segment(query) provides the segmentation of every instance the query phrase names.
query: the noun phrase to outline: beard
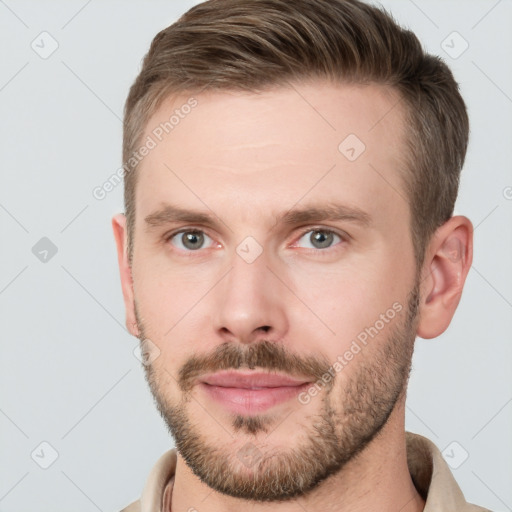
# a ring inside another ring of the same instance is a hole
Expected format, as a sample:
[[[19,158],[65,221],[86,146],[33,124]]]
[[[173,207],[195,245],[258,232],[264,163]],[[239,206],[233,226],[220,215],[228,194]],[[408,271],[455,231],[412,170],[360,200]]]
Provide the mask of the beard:
[[[285,501],[305,496],[312,491],[323,481],[341,471],[345,465],[365,449],[386,424],[398,401],[405,396],[410,370],[418,317],[419,299],[419,277],[409,295],[405,315],[393,324],[387,337],[381,333],[355,357],[354,370],[342,387],[336,387],[337,377],[329,381],[315,400],[321,399],[320,412],[307,418],[308,424],[296,424],[295,432],[300,431],[301,441],[290,447],[278,447],[256,440],[257,433],[265,432],[269,435],[278,427],[278,415],[232,415],[232,430],[253,436],[240,448],[233,436],[224,444],[209,441],[204,425],[194,424],[187,409],[197,377],[205,373],[228,369],[253,368],[311,377],[317,383],[332,365],[324,357],[304,357],[289,353],[282,345],[267,340],[249,345],[226,343],[219,345],[210,356],[191,356],[181,368],[176,381],[182,393],[182,399],[175,403],[164,394],[173,376],[164,368],[157,370],[154,364],[144,365],[145,375],[159,411],[175,441],[177,450],[193,473],[204,483],[217,492],[237,498],[259,502]],[[141,341],[145,339],[144,327],[135,308]]]

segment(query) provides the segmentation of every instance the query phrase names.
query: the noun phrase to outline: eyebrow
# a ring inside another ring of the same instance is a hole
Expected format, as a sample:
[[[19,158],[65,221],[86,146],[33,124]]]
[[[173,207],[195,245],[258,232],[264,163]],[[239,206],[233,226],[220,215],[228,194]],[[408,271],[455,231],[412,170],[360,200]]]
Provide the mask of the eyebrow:
[[[307,206],[300,208],[293,208],[283,213],[272,215],[277,222],[286,225],[293,225],[310,222],[331,221],[348,221],[366,227],[370,227],[372,223],[372,218],[368,213],[356,207],[334,203],[329,203],[319,206]],[[145,217],[145,222],[149,228],[157,227],[175,222],[184,222],[192,224],[200,224],[212,226],[216,226],[220,218],[212,212],[207,212],[182,208],[171,204],[165,204],[163,207]]]

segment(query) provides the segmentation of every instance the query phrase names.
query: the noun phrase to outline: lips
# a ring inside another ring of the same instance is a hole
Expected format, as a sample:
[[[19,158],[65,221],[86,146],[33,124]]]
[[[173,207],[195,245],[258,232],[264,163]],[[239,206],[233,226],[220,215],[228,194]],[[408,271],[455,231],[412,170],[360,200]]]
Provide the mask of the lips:
[[[241,372],[227,371],[207,375],[200,378],[201,382],[213,386],[217,386],[227,388],[250,389],[280,388],[285,387],[294,387],[301,386],[311,381],[304,379],[302,380],[283,375],[259,372]]]
[[[245,372],[226,371],[203,376],[199,382],[199,387],[208,397],[231,413],[249,415],[261,413],[280,404],[288,403],[309,386],[311,381],[297,379],[284,375],[259,372]]]

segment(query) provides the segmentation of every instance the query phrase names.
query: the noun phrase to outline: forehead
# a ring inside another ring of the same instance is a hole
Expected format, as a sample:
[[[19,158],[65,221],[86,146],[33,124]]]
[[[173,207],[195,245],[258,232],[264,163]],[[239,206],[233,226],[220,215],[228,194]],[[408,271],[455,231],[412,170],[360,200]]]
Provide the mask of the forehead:
[[[166,202],[204,209],[210,203],[219,209],[230,210],[240,218],[249,218],[259,205],[267,205],[274,212],[279,209],[286,210],[304,198],[310,203],[316,199],[328,201],[339,200],[351,205],[372,210],[388,207],[393,215],[404,215],[405,195],[400,175],[405,149],[403,116],[398,95],[387,87],[376,85],[335,85],[319,81],[266,90],[258,93],[227,91],[180,95],[167,98],[146,125],[143,142],[151,140],[152,148],[140,163],[136,199],[137,218],[143,217],[156,207]]]

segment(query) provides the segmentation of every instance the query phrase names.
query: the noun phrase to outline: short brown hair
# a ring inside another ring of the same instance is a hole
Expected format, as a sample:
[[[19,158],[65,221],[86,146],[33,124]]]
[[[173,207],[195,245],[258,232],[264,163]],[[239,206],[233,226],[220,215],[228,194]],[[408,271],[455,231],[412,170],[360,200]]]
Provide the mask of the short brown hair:
[[[123,141],[123,160],[125,164],[125,207],[127,218],[130,260],[132,255],[135,208],[136,165],[126,164],[140,143],[148,120],[166,98],[173,94],[205,90],[242,90],[255,92],[295,81],[323,78],[339,83],[376,83],[390,86],[398,92],[404,106],[407,134],[406,175],[404,184],[411,213],[411,231],[417,268],[423,263],[425,249],[434,231],[452,216],[468,141],[469,123],[465,105],[450,69],[440,58],[427,54],[414,34],[400,27],[386,11],[356,0],[209,0],[193,7],[174,23],[156,35],[143,62],[142,69],[131,88],[125,106]]]

